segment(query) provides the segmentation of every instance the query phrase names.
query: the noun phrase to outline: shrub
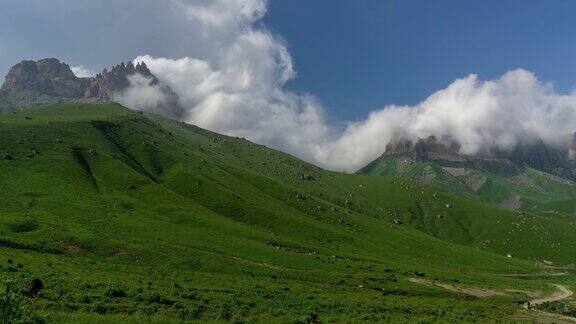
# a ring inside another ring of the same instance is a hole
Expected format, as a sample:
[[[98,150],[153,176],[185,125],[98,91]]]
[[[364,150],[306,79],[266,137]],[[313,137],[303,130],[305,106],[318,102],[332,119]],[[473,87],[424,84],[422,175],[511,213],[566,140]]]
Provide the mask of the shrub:
[[[317,313],[313,312],[311,312],[303,318],[301,319],[297,319],[295,322],[295,323],[300,324],[309,324],[320,323],[319,315]]]
[[[116,287],[111,286],[110,288],[109,286],[105,292],[105,296],[109,297],[118,298],[122,298],[127,297],[127,295],[125,291],[123,289]]]
[[[178,311],[178,315],[179,319],[184,320],[182,321],[196,320],[200,319],[202,314],[206,309],[204,305],[198,304],[191,304],[193,305],[188,305],[184,307]]]
[[[171,300],[161,296],[161,295],[157,293],[154,293],[147,297],[148,302],[153,303],[168,305],[170,305],[174,304],[174,301]]]
[[[225,304],[226,305],[223,305],[219,312],[219,317],[220,319],[229,320],[232,318],[232,312],[229,305]]]
[[[24,293],[28,296],[32,296],[38,294],[44,287],[44,285],[42,281],[37,277],[36,277],[30,281],[26,286]]]
[[[21,222],[9,225],[10,230],[17,233],[30,232],[35,230],[39,227],[38,223],[34,220],[26,220]]]

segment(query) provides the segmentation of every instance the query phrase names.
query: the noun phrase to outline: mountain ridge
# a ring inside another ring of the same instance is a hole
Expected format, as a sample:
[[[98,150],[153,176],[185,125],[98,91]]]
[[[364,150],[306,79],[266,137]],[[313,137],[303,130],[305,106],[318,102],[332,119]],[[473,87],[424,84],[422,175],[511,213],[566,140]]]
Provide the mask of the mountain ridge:
[[[118,101],[117,96],[121,96],[125,91],[134,86],[133,77],[140,76],[147,81],[146,86],[157,87],[163,95],[165,100],[157,103],[149,109],[170,110],[164,106],[171,106],[168,108],[178,108],[177,95],[169,86],[161,82],[148,68],[144,62],[140,62],[136,65],[131,61],[113,66],[110,70],[105,69],[93,77],[78,77],[74,74],[69,65],[54,58],[47,58],[36,61],[24,60],[11,67],[0,90],[0,112],[12,111],[41,105],[52,104],[60,102],[85,101]],[[179,109],[169,109],[177,111]]]
[[[540,140],[535,140],[528,143],[520,143],[511,150],[485,150],[475,155],[464,155],[459,152],[459,146],[453,142],[442,142],[433,137],[415,140],[400,139],[387,144],[384,154],[357,172],[360,174],[383,175],[408,178],[426,184],[430,184],[448,191],[517,209],[527,209],[547,210],[554,204],[563,204],[562,210],[573,212],[575,208],[568,208],[568,201],[576,201],[575,181],[576,177],[576,162],[574,158],[574,140],[565,147],[557,147],[546,145]]]

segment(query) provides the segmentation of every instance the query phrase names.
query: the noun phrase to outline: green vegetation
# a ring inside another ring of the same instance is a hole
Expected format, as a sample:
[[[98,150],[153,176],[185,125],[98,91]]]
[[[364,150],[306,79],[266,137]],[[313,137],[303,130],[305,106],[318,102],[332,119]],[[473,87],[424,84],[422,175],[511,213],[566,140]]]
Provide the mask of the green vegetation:
[[[545,260],[564,266],[575,261],[573,215],[518,213],[403,179],[343,174],[325,171],[288,155],[238,138],[228,137],[153,115],[134,112],[115,104],[63,104],[0,116],[0,274],[5,294],[0,297],[1,317],[24,321],[89,322],[177,322],[181,321],[288,322],[309,323],[331,321],[442,321],[453,322],[507,319],[522,311],[521,305],[528,300],[528,292],[552,293],[550,282],[572,285],[574,276],[537,276],[548,271],[537,265]],[[496,292],[479,297],[466,289]],[[451,285],[462,291],[458,294],[435,284]]]
[[[362,174],[401,177],[439,188],[445,191],[495,204],[499,204],[511,209],[528,211],[535,213],[576,213],[576,185],[573,181],[527,167],[523,168],[522,172],[518,174],[503,172],[489,172],[469,167],[444,167],[432,161],[427,162],[417,161],[407,157],[383,156],[358,172]]]
[[[548,312],[571,317],[576,317],[576,308],[574,304],[569,302],[561,301],[556,301],[554,302],[548,302],[543,304],[540,308]]]

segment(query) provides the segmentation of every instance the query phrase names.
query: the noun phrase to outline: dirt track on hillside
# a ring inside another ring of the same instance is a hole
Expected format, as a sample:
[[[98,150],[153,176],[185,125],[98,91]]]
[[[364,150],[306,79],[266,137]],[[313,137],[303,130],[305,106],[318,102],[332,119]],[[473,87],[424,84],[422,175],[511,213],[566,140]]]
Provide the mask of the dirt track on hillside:
[[[477,297],[486,297],[500,295],[505,295],[505,293],[493,290],[483,288],[473,287],[466,287],[461,285],[444,283],[439,282],[425,279],[421,278],[409,278],[408,280],[412,282],[421,284],[429,286],[434,286],[442,288],[449,291],[466,295]]]
[[[547,302],[559,301],[560,300],[565,299],[573,295],[573,292],[564,286],[557,284],[552,285],[559,289],[550,296],[533,299],[525,303],[523,306],[527,309],[543,304]]]

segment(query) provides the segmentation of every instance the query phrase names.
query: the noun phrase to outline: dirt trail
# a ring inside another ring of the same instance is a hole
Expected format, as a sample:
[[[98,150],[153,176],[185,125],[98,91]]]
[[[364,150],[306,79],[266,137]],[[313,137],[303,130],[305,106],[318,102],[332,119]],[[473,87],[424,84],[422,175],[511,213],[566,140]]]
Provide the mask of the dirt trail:
[[[529,301],[524,304],[524,308],[529,309],[547,302],[551,302],[560,300],[565,299],[573,295],[573,292],[564,286],[562,285],[557,284],[553,284],[558,290],[551,295],[546,297],[543,297],[535,299]]]
[[[412,282],[421,284],[429,286],[434,286],[442,288],[449,291],[466,295],[477,297],[486,297],[500,295],[506,295],[505,293],[493,290],[481,288],[473,287],[465,287],[461,285],[451,284],[438,282],[426,279],[420,278],[409,278],[408,280]]]
[[[519,273],[515,274],[492,274],[496,276],[507,277],[541,277],[558,276],[562,276],[568,274],[565,272],[557,272],[553,273],[546,273],[526,274]]]

